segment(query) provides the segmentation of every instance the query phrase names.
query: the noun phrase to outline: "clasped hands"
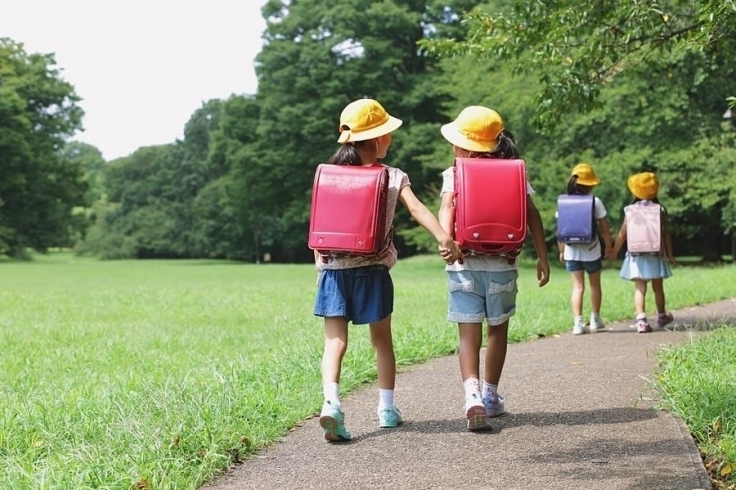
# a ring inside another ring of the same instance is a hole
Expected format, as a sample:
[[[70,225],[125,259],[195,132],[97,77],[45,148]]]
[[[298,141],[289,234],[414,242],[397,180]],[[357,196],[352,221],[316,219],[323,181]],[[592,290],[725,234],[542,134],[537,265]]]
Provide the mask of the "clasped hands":
[[[438,247],[440,255],[446,264],[450,265],[458,261],[462,262],[463,254],[460,248],[458,243],[453,240],[445,241],[440,243]]]

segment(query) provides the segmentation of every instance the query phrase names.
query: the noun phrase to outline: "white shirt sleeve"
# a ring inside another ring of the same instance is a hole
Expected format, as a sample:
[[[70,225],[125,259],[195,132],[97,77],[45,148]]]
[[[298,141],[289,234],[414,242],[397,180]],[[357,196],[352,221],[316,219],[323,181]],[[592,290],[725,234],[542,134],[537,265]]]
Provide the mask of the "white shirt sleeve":
[[[450,193],[454,193],[454,167],[450,167],[442,172],[443,182],[440,194],[441,195],[448,192]]]
[[[594,215],[595,219],[601,219],[607,217],[607,211],[603,203],[598,197],[594,197]]]

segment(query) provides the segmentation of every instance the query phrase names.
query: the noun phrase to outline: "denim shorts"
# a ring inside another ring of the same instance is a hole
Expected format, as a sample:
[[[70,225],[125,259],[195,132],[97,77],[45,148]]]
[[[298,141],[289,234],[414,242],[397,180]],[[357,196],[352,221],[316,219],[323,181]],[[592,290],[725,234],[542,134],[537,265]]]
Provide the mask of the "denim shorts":
[[[461,323],[482,323],[485,318],[490,326],[502,324],[515,314],[516,304],[518,270],[512,270],[500,272],[478,271],[466,271],[448,271],[449,303],[447,321]]]
[[[383,265],[371,265],[360,267],[334,270],[328,269],[322,270],[319,277],[317,294],[314,309],[314,315],[322,317],[343,317],[355,324],[367,324],[377,322],[387,317],[393,312],[394,300],[394,287],[388,268]]]
[[[597,259],[592,261],[586,261],[566,260],[565,263],[566,270],[569,272],[574,272],[583,270],[588,273],[592,274],[602,270],[602,258]]]

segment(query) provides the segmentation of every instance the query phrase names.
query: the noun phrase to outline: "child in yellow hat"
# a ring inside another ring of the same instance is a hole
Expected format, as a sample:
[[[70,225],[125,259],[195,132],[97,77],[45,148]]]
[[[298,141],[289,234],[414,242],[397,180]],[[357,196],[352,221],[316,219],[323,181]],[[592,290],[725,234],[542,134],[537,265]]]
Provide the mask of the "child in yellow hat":
[[[577,335],[586,333],[586,324],[583,314],[583,298],[585,290],[585,274],[587,273],[591,291],[591,313],[589,331],[592,333],[603,330],[605,326],[600,316],[602,300],[601,275],[603,253],[604,249],[597,234],[592,242],[582,244],[558,242],[559,256],[560,261],[564,262],[567,271],[571,273],[572,281],[571,305],[574,318],[573,327],[573,334]],[[600,180],[597,176],[592,166],[587,163],[580,163],[572,169],[567,185],[566,191],[568,195],[579,194],[589,195],[595,186],[600,185]],[[597,221],[605,250],[610,250],[612,246],[611,232],[607,217],[607,210],[599,197],[595,196],[593,202],[593,218]]]
[[[671,236],[667,226],[667,217],[665,208],[660,205],[658,198],[659,182],[656,174],[649,172],[642,172],[630,176],[627,183],[630,191],[634,197],[632,203],[624,209],[631,216],[630,211],[635,211],[634,206],[650,206],[655,205],[660,208],[660,230],[661,250],[653,253],[633,253],[627,250],[619,275],[622,279],[634,281],[636,288],[634,298],[637,332],[642,333],[652,332],[652,328],[648,321],[646,311],[646,302],[647,284],[651,282],[657,313],[655,327],[662,328],[673,321],[673,315],[666,310],[664,286],[663,281],[672,275],[671,266],[677,265],[673,253]],[[612,249],[607,254],[607,259],[615,259],[627,239],[627,218],[625,218]]]
[[[395,427],[402,423],[402,415],[394,403],[395,375],[396,371],[391,329],[394,293],[392,280],[389,271],[397,262],[397,251],[388,232],[389,244],[376,256],[335,256],[324,257],[315,251],[315,262],[319,273],[314,315],[324,317],[325,344],[321,367],[325,399],[319,421],[327,441],[349,440],[351,436],[344,426],[344,416],[339,397],[339,383],[342,360],[347,348],[348,338],[348,321],[354,324],[369,324],[371,340],[376,352],[379,393],[378,415],[380,427],[387,428]],[[391,133],[402,125],[402,121],[388,114],[381,104],[372,99],[359,99],[347,105],[340,116],[339,139],[340,146],[327,163],[342,165],[380,165],[379,160],[385,157],[392,140]],[[401,202],[416,221],[431,233],[438,242],[440,254],[446,262],[452,263],[462,255],[458,246],[433,215],[412,191],[408,175],[396,167],[387,167],[389,172],[388,202],[386,209],[386,230],[390,230],[397,202]],[[344,209],[345,219],[349,219],[350,209]]]
[[[468,430],[490,430],[489,418],[505,413],[505,399],[497,392],[506,356],[509,321],[516,311],[518,257],[513,258],[485,255],[473,255],[446,266],[448,276],[449,300],[447,321],[458,323],[460,369],[465,391],[465,412]],[[454,121],[441,127],[442,136],[453,145],[454,156],[462,158],[489,158],[518,159],[519,155],[513,136],[505,127],[500,115],[492,109],[481,106],[470,106],[462,110]],[[537,274],[540,288],[549,281],[549,267],[542,219],[531,197],[534,191],[527,182],[527,224],[537,255]],[[455,226],[454,193],[454,172],[451,166],[443,172],[439,218],[444,229],[451,234]],[[480,352],[482,341],[484,319],[487,324],[487,348],[485,358],[484,382],[480,383]]]

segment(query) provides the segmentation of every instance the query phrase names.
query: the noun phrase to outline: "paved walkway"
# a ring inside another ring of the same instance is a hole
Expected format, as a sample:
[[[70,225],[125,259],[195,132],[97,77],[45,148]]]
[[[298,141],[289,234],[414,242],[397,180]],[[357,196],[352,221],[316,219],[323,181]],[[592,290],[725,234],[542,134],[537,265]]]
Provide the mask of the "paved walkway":
[[[639,335],[628,322],[609,325],[606,332],[574,337],[570,334],[510,345],[501,387],[509,413],[493,420],[493,431],[473,434],[464,430],[462,386],[456,356],[437,359],[401,372],[397,379],[397,401],[407,421],[398,429],[378,429],[375,408],[377,397],[375,386],[366,387],[343,400],[348,427],[354,438],[350,443],[332,444],[323,441],[317,418],[309,419],[273,447],[262,451],[206,488],[217,490],[339,488],[362,489],[607,489],[679,490],[712,489],[695,445],[684,423],[670,414],[654,409],[656,395],[648,381],[655,366],[655,352],[663,345],[685,341],[719,319],[736,326],[736,299],[675,311],[675,322],[668,330]]]

